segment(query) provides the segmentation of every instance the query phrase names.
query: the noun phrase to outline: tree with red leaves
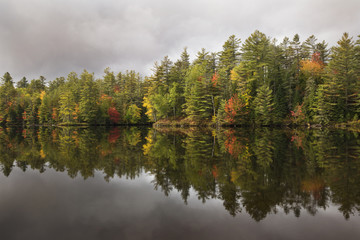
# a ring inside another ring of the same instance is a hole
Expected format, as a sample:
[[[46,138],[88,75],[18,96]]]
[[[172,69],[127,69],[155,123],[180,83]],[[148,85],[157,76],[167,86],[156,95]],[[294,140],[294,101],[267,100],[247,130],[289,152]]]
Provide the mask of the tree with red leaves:
[[[108,110],[109,117],[111,122],[116,124],[119,123],[120,118],[120,114],[116,109],[115,107],[110,107]]]
[[[116,127],[114,128],[109,131],[108,142],[111,143],[116,143],[117,140],[120,136],[120,132],[118,128]]]
[[[225,117],[225,121],[231,124],[241,123],[246,122],[249,111],[248,107],[249,105],[248,99],[249,99],[248,95],[240,96],[237,94],[235,94],[226,102],[225,107],[225,111],[226,115]]]
[[[296,124],[300,124],[304,122],[305,118],[305,114],[302,109],[304,103],[300,104],[302,105],[297,105],[294,110],[295,111],[290,111],[291,115],[291,119],[292,123]]]

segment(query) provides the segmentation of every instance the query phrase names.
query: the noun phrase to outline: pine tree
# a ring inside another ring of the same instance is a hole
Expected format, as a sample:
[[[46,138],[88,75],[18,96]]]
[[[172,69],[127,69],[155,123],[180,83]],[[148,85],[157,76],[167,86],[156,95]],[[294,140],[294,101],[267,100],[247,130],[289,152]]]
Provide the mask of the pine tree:
[[[75,111],[76,103],[73,98],[73,96],[70,90],[68,89],[66,90],[64,90],[61,95],[59,101],[59,117],[62,121],[63,123],[68,124],[72,123],[76,120],[73,117],[73,112]]]
[[[330,116],[331,108],[334,104],[330,103],[329,99],[325,98],[325,96],[329,97],[329,95],[325,94],[325,92],[324,85],[320,85],[316,92],[314,99],[315,104],[313,106],[309,106],[311,107],[310,110],[315,113],[314,114],[313,118],[314,122],[322,124],[328,124],[330,120],[329,121]]]
[[[213,110],[211,96],[209,90],[211,80],[206,78],[206,65],[194,65],[189,71],[189,73],[186,78],[185,99],[184,110],[187,115],[192,119],[196,120],[205,119],[209,119],[212,115]]]
[[[269,66],[269,71],[270,87],[273,91],[274,101],[274,123],[281,123],[285,116],[287,116],[288,112],[287,104],[286,99],[286,91],[284,82],[283,59],[283,51],[281,47],[276,45],[276,41],[275,38],[271,44],[271,51],[270,55],[272,59]]]
[[[42,93],[41,91],[40,97],[41,103],[39,107],[38,113],[39,121],[40,124],[47,124],[51,120],[51,116],[49,99],[48,95],[44,90]]]
[[[182,110],[182,106],[185,102],[184,92],[185,86],[185,77],[188,71],[190,64],[189,59],[189,55],[186,48],[184,48],[184,50],[181,55],[180,59],[176,61],[174,65],[172,67],[169,74],[170,75],[169,98],[170,104],[173,110],[173,114],[171,114],[175,117],[180,116],[183,114]]]
[[[320,60],[325,64],[329,63],[328,62],[328,58],[329,54],[328,44],[324,41],[320,42],[322,43],[317,43],[316,48],[316,52],[320,53]]]
[[[268,125],[272,123],[273,119],[273,108],[274,104],[273,101],[272,90],[266,85],[262,85],[258,90],[257,96],[254,100],[253,104],[255,115],[255,121],[257,124],[264,125]]]
[[[26,78],[27,77],[23,77],[17,84],[16,87],[19,88],[27,88],[29,84]]]
[[[11,107],[14,103],[14,102],[16,95],[16,91],[13,85],[14,83],[10,73],[7,72],[3,75],[0,88],[0,122],[6,121],[10,121],[10,110],[13,108]]]
[[[269,84],[269,67],[271,60],[271,55],[270,40],[265,34],[258,31],[255,31],[244,43],[241,48],[242,52],[243,70],[245,74],[242,75],[246,77],[245,82],[248,87],[251,96],[256,96],[257,88],[265,84]]]
[[[230,77],[231,71],[239,62],[239,48],[240,40],[235,37],[235,35],[233,35],[229,37],[229,39],[224,43],[223,48],[223,49],[219,54],[219,63],[218,68],[219,80],[219,84],[222,90],[223,90],[222,97],[226,99],[230,98],[231,94],[233,94],[231,91]]]
[[[313,35],[312,35],[306,39],[304,43],[303,41],[302,48],[302,54],[304,58],[309,59],[310,59],[312,55],[316,52],[317,43],[317,38]]]
[[[80,93],[79,112],[81,119],[81,121],[91,124],[96,123],[98,112],[97,99],[98,101],[98,89],[93,79],[93,74],[88,73],[85,69],[80,77],[81,77],[82,87]]]
[[[102,87],[102,92],[107,95],[112,96],[114,95],[114,88],[116,84],[116,79],[114,74],[115,73],[111,71],[110,68],[106,68],[104,71],[105,75],[103,81],[101,85]]]
[[[284,73],[283,79],[284,87],[286,91],[286,97],[288,110],[294,109],[295,106],[302,103],[303,99],[304,92],[305,86],[305,82],[300,73],[301,61],[311,53],[303,49],[304,45],[300,43],[300,38],[298,34],[295,34],[292,41],[291,41],[286,37],[281,45],[284,52],[284,60],[283,64],[284,68],[283,74]]]
[[[182,71],[183,76],[185,76],[186,72],[190,66],[190,57],[187,51],[187,50],[186,46],[181,54],[180,61],[179,60],[180,64],[180,68]]]
[[[325,85],[331,85],[335,87],[336,94],[334,95],[339,96],[337,105],[339,111],[336,118],[331,120],[339,121],[343,121],[344,120],[348,121],[352,119],[356,113],[359,107],[358,102],[358,96],[359,90],[358,77],[356,73],[358,68],[356,64],[355,44],[353,40],[349,37],[348,33],[344,33],[342,37],[338,42],[338,45],[332,48],[331,59],[328,66],[328,70],[325,82]]]

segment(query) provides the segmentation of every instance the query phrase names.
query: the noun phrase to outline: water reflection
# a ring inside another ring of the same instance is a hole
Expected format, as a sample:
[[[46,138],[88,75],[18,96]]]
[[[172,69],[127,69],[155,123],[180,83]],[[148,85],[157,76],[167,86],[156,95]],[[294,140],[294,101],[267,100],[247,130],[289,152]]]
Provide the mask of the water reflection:
[[[246,212],[256,221],[264,220],[269,214],[276,214],[280,209],[287,214],[299,217],[304,210],[314,216],[321,209],[325,210],[331,205],[335,205],[346,219],[359,214],[360,202],[360,139],[357,133],[337,130],[286,130],[263,128],[254,130],[240,129],[212,130],[186,129],[174,131],[163,129],[159,130],[143,128],[71,128],[67,127],[52,129],[48,128],[32,129],[0,129],[0,161],[2,173],[6,176],[10,175],[14,167],[25,171],[29,168],[43,172],[48,168],[67,173],[72,178],[80,175],[85,179],[92,177],[96,171],[102,171],[106,182],[116,176],[136,179],[144,170],[154,176],[153,185],[167,196],[174,190],[179,191],[183,200],[187,204],[191,190],[195,191],[199,200],[205,203],[208,199],[220,199],[225,209],[233,216]]]

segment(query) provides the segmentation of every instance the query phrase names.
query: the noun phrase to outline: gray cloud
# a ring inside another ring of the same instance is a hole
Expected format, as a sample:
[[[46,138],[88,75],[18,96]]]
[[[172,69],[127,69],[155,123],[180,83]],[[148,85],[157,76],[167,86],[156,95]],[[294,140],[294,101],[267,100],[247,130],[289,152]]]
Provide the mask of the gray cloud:
[[[81,72],[85,68],[101,77],[104,68],[110,66],[115,72],[133,69],[147,75],[154,61],[161,60],[164,55],[169,55],[173,60],[178,57],[183,48],[187,46],[192,56],[203,47],[211,51],[219,51],[227,38],[233,34],[244,40],[256,29],[280,40],[285,36],[291,37],[298,32],[303,40],[313,34],[320,40],[325,40],[331,44],[335,44],[345,30],[355,37],[359,33],[357,28],[360,22],[358,11],[360,4],[359,0],[302,0],[296,1],[276,0],[272,1],[258,0],[249,1],[227,0],[205,0],[171,1],[162,0],[148,1],[144,0],[134,1],[127,0],[123,1],[109,0],[105,1],[37,0],[16,0],[14,1],[0,1],[0,74],[9,71],[16,80],[24,76],[35,78],[42,74],[50,80],[58,76],[65,76],[71,71]]]

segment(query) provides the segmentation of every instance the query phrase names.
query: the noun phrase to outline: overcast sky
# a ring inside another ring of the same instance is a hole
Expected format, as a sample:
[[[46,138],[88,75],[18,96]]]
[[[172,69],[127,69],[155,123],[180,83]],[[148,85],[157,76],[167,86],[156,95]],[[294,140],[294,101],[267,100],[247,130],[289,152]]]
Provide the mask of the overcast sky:
[[[59,76],[65,76],[72,71],[81,72],[84,68],[100,77],[107,66],[114,71],[136,70],[143,75],[149,75],[154,62],[161,60],[166,54],[173,60],[177,60],[185,45],[192,57],[203,47],[210,51],[220,51],[224,43],[232,33],[243,41],[255,30],[260,30],[270,37],[282,40],[285,35],[291,37],[297,32],[303,41],[313,33],[320,41],[324,40],[331,45],[336,44],[344,31],[355,37],[360,34],[360,0],[188,0],[177,1],[163,0],[25,0],[0,0],[0,76],[9,71],[16,82],[25,75],[29,80],[44,75],[49,81]]]

